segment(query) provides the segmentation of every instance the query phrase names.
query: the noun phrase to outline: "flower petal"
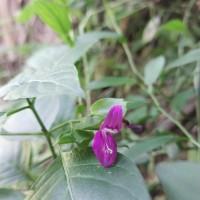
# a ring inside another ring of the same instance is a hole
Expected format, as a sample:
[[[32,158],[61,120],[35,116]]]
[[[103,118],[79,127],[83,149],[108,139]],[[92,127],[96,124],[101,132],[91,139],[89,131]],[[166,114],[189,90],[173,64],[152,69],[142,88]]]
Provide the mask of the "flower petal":
[[[92,147],[93,147],[94,154],[95,154],[97,158],[100,162],[102,166],[107,167],[109,167],[114,164],[115,161],[117,156],[117,145],[113,137],[110,133],[106,132],[104,133],[100,130],[95,133],[95,134]]]
[[[121,130],[123,118],[122,110],[122,106],[120,105],[115,105],[117,106],[113,106],[109,111],[107,115],[100,128],[100,130],[107,129],[113,130],[113,132],[117,132]],[[111,130],[110,132],[112,132]]]

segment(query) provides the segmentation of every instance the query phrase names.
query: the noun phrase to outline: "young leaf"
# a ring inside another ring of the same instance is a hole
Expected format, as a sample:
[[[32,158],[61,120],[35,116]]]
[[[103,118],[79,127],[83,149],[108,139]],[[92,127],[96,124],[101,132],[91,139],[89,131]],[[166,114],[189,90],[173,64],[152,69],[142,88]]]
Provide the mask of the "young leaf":
[[[187,53],[184,55],[179,57],[179,58],[167,65],[166,69],[174,68],[176,67],[180,67],[184,65],[199,61],[200,59],[200,49],[194,49],[196,50],[192,50]]]
[[[72,39],[70,35],[71,27],[71,23],[68,11],[65,7],[56,3],[52,1],[40,0],[35,0],[33,4],[34,8],[34,10],[43,22],[53,29],[61,38],[64,41],[71,45],[73,45],[73,43]]]
[[[19,23],[25,23],[29,21],[35,14],[34,7],[33,9],[33,4],[29,4],[27,5],[21,10],[20,11],[19,15],[17,16],[16,21]]]
[[[162,31],[166,31],[173,32],[183,33],[187,31],[187,27],[185,23],[182,21],[178,19],[174,19],[172,20],[171,20],[161,26],[160,30]]]
[[[165,64],[165,58],[162,56],[160,56],[156,58],[147,63],[144,68],[144,80],[147,86],[148,85],[150,88],[155,81],[156,83],[156,81],[160,74]]]
[[[72,143],[77,144],[78,148],[82,150],[87,148],[91,140],[93,139],[94,133],[91,131],[73,130],[75,129],[70,130],[66,129],[68,130],[63,131],[61,135],[60,135],[56,141],[56,144],[68,144]]]
[[[78,122],[69,121],[69,123],[66,123],[66,125],[59,128],[55,130],[52,129],[51,133],[56,137],[57,137],[57,139],[56,143],[62,144],[69,143],[76,143],[80,149],[83,149],[87,147],[89,143],[92,139],[94,134],[91,130],[96,130],[98,129],[101,122],[102,122],[102,118],[98,117],[92,117],[88,116],[78,120],[81,120]]]
[[[57,158],[54,162],[39,178],[33,186],[30,191],[25,200],[36,200],[40,199],[42,200],[46,199],[51,200],[59,199],[72,200],[70,199],[79,200],[98,200],[102,199],[111,200],[115,199],[116,200],[127,199],[136,200],[140,199],[145,200],[150,200],[150,197],[148,193],[143,179],[139,171],[135,165],[126,157],[121,154],[118,154],[118,159],[116,165],[110,168],[103,168],[98,161],[90,148],[84,151],[74,150],[68,153],[62,153],[61,157]]]
[[[136,80],[132,78],[126,77],[105,77],[99,80],[92,81],[88,86],[89,91],[90,90],[101,89],[101,88],[117,86],[123,85],[127,84],[125,85],[131,85],[136,83]]]
[[[122,99],[112,98],[103,98],[105,99],[101,99],[92,104],[91,109],[91,114],[98,115],[106,115],[111,107],[115,105],[122,105],[123,109],[123,113],[125,116],[126,110],[126,108],[127,102]]]
[[[90,142],[93,138],[94,134],[92,131],[87,131],[77,130],[73,132],[74,143],[76,143],[79,149],[83,149],[82,150],[87,148]]]
[[[163,163],[159,164],[156,168],[156,172],[160,180],[168,199],[171,200],[199,200],[200,194],[200,166],[199,164],[185,161],[178,161],[180,162]]]

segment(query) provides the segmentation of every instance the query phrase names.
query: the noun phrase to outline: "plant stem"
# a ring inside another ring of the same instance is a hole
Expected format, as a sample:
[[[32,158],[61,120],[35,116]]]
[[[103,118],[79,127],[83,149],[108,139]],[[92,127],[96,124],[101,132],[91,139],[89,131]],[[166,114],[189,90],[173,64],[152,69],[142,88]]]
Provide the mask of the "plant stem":
[[[87,114],[89,114],[91,105],[91,94],[89,89],[88,91],[88,85],[90,81],[90,73],[88,63],[87,55],[85,54],[83,57],[83,65],[84,71],[85,83],[86,99],[86,108]],[[80,26],[79,31],[80,34],[83,34],[84,32],[85,25],[81,25],[83,26]]]
[[[79,120],[69,120],[71,121],[67,121],[54,127],[54,128],[49,131],[52,132],[60,128],[61,128],[66,125],[72,123],[78,123],[81,121]]]
[[[127,42],[124,42],[122,45],[126,54],[126,55],[128,59],[128,61],[132,70],[134,74],[136,74],[139,79],[143,81],[143,78],[140,73],[139,73],[133,60],[131,52],[128,46]],[[110,18],[112,24],[116,32],[120,35],[122,35],[123,34],[119,26],[118,25],[116,20],[113,14],[109,8],[105,5],[105,7],[107,11]]]
[[[200,148],[200,144],[196,141],[194,139],[190,133],[185,128],[181,123],[169,114],[161,107],[158,100],[153,94],[153,93],[148,92],[150,93],[148,93],[152,99],[154,103],[157,107],[160,112],[164,115],[178,127],[187,137],[192,143]]]
[[[8,116],[10,116],[16,113],[26,109],[31,108],[29,106],[26,106],[19,108],[8,112],[7,115]]]
[[[0,136],[38,136],[45,135],[41,132],[35,132],[31,133],[0,133]]]
[[[35,108],[33,104],[34,103],[29,100],[31,99],[27,99],[27,101],[29,105],[29,106],[36,118],[38,122],[41,127],[42,131],[43,132],[45,137],[46,137],[48,143],[53,156],[55,158],[57,157],[51,141],[50,134],[43,123]]]
[[[85,83],[86,99],[86,108],[87,114],[89,114],[91,105],[91,95],[90,90],[87,89],[89,88],[87,88],[89,84],[90,80],[90,75],[88,63],[87,57],[86,53],[83,57],[84,74],[85,78]]]
[[[196,71],[195,69],[196,74],[194,76],[194,86],[196,94],[196,109],[197,125],[198,125],[197,128],[197,136],[199,144],[200,142],[200,62],[197,62]],[[200,162],[200,149],[199,147],[197,154],[197,161]]]
[[[164,115],[178,127],[187,137],[193,144],[199,147],[200,147],[200,145],[185,128],[181,123],[165,111],[161,106],[158,100],[151,91],[147,90],[149,89],[144,86],[141,86],[148,95],[150,96],[154,103],[157,107],[160,112]],[[123,46],[124,50],[128,59],[129,64],[134,74],[144,83],[144,79],[143,78],[138,71],[134,62],[132,58],[131,52],[126,41],[125,43],[124,41]],[[105,6],[108,13],[112,24],[115,30],[118,34],[122,34],[121,30],[117,23],[113,14],[109,8]]]

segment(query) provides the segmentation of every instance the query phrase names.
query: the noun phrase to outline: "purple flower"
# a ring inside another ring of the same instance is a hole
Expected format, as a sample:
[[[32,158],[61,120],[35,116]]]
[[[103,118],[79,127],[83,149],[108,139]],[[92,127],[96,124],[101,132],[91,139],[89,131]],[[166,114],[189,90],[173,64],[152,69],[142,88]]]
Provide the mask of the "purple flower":
[[[95,155],[100,162],[102,166],[106,167],[110,167],[115,161],[117,156],[117,145],[112,135],[110,135],[120,131],[122,126],[123,117],[122,110],[122,106],[120,105],[116,105],[111,108],[108,113],[100,128],[95,134],[92,147]]]

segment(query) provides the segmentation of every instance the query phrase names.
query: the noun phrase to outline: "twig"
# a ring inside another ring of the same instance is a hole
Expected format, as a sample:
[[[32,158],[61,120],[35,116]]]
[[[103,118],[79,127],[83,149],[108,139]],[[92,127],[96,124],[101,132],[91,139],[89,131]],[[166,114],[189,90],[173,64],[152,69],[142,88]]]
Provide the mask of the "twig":
[[[33,104],[34,103],[29,100],[31,99],[27,99],[27,101],[29,105],[29,106],[36,118],[38,122],[41,127],[42,131],[43,132],[45,137],[46,137],[48,143],[53,156],[55,158],[57,157],[53,146],[51,141],[50,134],[43,123],[35,108]]]

